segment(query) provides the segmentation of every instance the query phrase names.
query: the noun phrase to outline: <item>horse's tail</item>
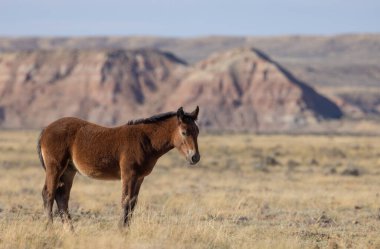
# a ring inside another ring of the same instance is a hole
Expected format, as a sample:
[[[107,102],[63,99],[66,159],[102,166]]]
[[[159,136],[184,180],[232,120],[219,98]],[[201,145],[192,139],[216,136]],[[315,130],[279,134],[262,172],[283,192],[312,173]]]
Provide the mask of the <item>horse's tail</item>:
[[[42,166],[46,171],[46,168],[42,154],[41,147],[41,138],[44,131],[44,129],[43,129],[40,134],[38,138],[37,145],[37,152]]]

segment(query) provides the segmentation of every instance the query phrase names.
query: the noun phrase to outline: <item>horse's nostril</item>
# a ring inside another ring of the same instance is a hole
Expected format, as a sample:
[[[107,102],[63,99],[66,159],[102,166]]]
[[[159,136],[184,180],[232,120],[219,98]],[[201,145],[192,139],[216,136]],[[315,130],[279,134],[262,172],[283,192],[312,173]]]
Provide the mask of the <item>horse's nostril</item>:
[[[192,156],[192,161],[194,162],[198,162],[200,159],[200,155],[198,154],[196,154]]]

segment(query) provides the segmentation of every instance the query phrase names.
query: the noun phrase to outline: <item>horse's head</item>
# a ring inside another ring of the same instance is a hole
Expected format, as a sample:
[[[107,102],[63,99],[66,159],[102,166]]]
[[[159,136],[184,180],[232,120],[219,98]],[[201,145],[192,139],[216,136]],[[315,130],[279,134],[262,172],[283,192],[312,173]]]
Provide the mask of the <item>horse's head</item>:
[[[197,119],[199,111],[198,105],[193,112],[189,113],[185,113],[182,107],[178,109],[177,113],[178,125],[173,138],[174,145],[186,158],[192,165],[197,163],[200,159],[200,152],[199,154],[197,139],[199,132],[198,126],[195,122]]]

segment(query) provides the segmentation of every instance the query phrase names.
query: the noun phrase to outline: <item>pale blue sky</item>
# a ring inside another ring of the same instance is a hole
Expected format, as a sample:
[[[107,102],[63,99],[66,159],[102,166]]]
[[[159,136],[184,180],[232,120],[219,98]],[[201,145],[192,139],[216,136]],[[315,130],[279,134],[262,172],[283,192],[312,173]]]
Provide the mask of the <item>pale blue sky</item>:
[[[125,0],[109,0],[105,1],[95,0],[90,1],[72,0],[0,0],[0,36],[45,36],[130,35],[143,35],[180,37],[212,35],[273,35],[296,34],[328,34],[380,32],[380,0],[253,0],[249,1],[237,0],[230,1],[218,0],[137,0],[133,1]]]

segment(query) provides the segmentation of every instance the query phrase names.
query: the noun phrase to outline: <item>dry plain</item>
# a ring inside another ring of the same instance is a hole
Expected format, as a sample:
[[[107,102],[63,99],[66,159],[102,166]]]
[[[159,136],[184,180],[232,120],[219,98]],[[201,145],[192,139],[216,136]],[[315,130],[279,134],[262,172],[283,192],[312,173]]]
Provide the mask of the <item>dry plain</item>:
[[[93,180],[80,175],[76,175],[70,202],[70,207],[76,233],[65,232],[57,215],[52,228],[46,229],[40,194],[44,179],[44,172],[39,164],[35,149],[38,131],[0,131],[0,248],[205,248],[380,248],[380,137],[360,136],[328,136],[306,135],[299,136],[238,134],[211,135],[201,134],[199,140],[202,159],[197,166],[189,167],[184,159],[174,150],[160,159],[154,170],[143,183],[137,208],[130,229],[120,232],[117,227],[120,211],[120,182]]]

